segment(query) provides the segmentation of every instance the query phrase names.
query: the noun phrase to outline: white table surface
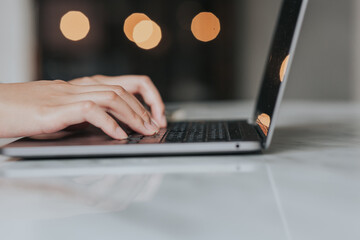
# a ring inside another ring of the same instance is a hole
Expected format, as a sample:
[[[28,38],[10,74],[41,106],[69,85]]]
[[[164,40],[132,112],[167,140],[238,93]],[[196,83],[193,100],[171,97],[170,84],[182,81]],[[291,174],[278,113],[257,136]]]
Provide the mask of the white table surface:
[[[360,105],[349,103],[290,102],[283,104],[273,143],[270,149],[262,154],[248,155],[186,157],[166,157],[72,160],[16,161],[0,157],[0,239],[17,239],[55,240],[60,239],[157,239],[239,239],[280,240],[284,239],[319,240],[360,239]],[[215,104],[186,104],[178,117],[190,118],[247,117],[251,114],[251,104],[239,103],[219,103]]]

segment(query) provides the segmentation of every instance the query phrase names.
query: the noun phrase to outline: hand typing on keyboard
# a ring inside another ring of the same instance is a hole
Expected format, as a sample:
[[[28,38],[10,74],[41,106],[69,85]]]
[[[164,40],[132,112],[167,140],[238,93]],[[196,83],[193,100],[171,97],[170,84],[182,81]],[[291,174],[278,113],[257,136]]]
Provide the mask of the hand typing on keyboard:
[[[80,78],[69,82],[59,81],[39,81],[26,83],[6,84],[0,84],[0,137],[6,138],[30,136],[57,132],[71,126],[87,122],[101,129],[113,139],[124,139],[129,137],[117,122],[121,122],[140,134],[147,135],[152,135],[158,132],[161,127],[166,127],[165,106],[158,91],[150,79],[145,76],[132,76],[108,77],[100,76]],[[149,113],[133,94],[139,94],[150,108]]]

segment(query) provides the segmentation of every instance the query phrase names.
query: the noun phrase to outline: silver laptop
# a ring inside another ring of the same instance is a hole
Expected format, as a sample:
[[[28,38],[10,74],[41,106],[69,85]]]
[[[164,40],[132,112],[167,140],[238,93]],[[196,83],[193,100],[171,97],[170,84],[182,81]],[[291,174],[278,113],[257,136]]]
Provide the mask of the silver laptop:
[[[232,120],[180,122],[170,122],[167,129],[162,129],[156,136],[143,136],[132,132],[127,140],[114,140],[95,128],[91,128],[55,139],[48,139],[44,140],[29,138],[25,138],[10,144],[0,150],[3,155],[26,158],[71,157],[121,156],[144,155],[172,155],[195,154],[214,154],[259,152],[269,147],[274,132],[276,120],[290,70],[306,9],[308,0],[284,0],[275,32],[262,84],[253,117],[247,120]]]

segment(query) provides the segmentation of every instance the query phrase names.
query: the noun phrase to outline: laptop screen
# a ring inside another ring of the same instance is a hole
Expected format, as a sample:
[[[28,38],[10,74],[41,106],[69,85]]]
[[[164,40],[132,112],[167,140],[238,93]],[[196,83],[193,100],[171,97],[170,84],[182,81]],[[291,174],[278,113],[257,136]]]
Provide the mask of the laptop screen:
[[[307,3],[307,0],[284,0],[275,32],[268,59],[255,111],[253,122],[257,124],[258,130],[264,139],[263,143],[265,147],[269,147],[271,139],[278,109],[281,101],[294,53],[301,26],[304,16]]]

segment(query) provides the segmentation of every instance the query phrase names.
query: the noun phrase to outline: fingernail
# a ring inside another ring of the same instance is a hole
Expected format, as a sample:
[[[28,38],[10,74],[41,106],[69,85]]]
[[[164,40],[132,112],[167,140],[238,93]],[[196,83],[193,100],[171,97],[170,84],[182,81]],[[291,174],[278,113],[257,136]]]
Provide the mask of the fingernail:
[[[158,128],[154,127],[153,123],[152,122],[150,123],[145,121],[144,124],[145,128],[150,131],[151,131],[152,134],[154,134],[158,132]]]
[[[160,128],[158,123],[153,119],[151,120],[152,122],[153,127],[157,128],[156,129],[156,135],[160,130]]]

